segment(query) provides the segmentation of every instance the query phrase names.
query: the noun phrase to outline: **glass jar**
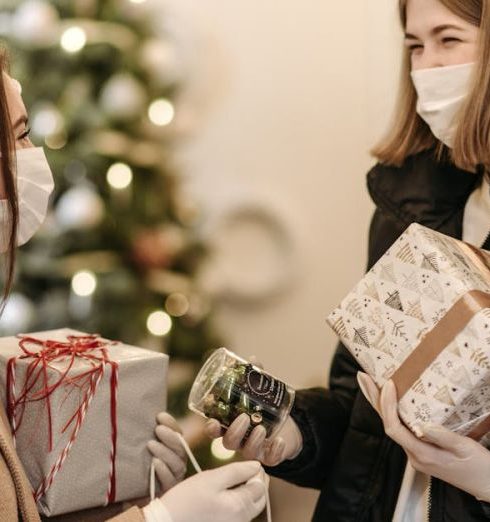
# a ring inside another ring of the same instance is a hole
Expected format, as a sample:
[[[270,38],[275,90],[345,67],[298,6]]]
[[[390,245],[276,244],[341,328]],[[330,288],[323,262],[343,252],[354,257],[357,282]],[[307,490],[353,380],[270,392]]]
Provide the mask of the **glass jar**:
[[[267,438],[271,438],[279,431],[290,412],[294,401],[295,393],[294,389],[263,370],[248,362],[225,348],[220,348],[209,357],[199,372],[193,384],[189,397],[188,403],[190,410],[204,417],[217,419],[223,428],[227,429],[239,415],[246,413],[250,418],[251,424],[247,437],[255,426],[262,425],[266,430]]]

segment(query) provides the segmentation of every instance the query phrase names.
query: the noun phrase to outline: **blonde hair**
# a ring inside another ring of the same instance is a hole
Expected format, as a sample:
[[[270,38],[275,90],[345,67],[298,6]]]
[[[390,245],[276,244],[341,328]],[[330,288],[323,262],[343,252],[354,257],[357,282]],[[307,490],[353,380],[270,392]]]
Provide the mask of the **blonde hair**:
[[[473,85],[467,100],[459,116],[459,123],[452,150],[448,150],[434,136],[429,127],[416,112],[417,95],[410,76],[411,69],[409,51],[404,49],[400,89],[394,120],[388,133],[371,152],[382,163],[400,167],[408,157],[428,149],[435,148],[439,157],[446,153],[455,165],[465,170],[476,171],[480,164],[490,169],[490,0],[438,0],[447,8],[466,21],[480,28],[480,50],[476,65]],[[408,0],[399,0],[399,9],[402,26],[406,27],[406,11]]]

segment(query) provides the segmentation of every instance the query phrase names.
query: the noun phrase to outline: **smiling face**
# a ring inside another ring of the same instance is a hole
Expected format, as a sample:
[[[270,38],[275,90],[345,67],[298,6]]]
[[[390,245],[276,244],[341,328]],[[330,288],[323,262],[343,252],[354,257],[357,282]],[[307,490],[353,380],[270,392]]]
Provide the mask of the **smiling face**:
[[[406,14],[405,43],[410,53],[412,70],[427,69],[475,62],[477,58],[480,32],[478,27],[461,18],[447,8],[439,0],[408,0]]]
[[[490,106],[488,102],[490,96],[490,0],[398,0],[400,21],[406,36],[401,73],[400,89],[393,122],[385,136],[371,152],[383,164],[400,167],[413,155],[433,149],[438,153],[447,153],[450,161],[459,168],[475,173],[482,164],[490,171]],[[467,100],[462,108],[458,127],[451,150],[444,151],[428,126],[417,113],[418,98],[411,72],[422,69],[432,69],[459,65],[472,64],[473,76],[470,83]]]

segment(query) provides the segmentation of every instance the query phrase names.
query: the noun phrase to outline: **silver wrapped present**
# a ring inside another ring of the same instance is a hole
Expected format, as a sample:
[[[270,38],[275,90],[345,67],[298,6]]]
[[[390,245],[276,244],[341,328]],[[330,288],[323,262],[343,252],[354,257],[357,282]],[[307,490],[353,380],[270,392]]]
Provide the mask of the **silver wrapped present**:
[[[166,382],[169,357],[165,355],[67,329],[63,329],[14,337],[0,338],[0,387],[2,400],[10,419],[17,451],[33,488],[40,513],[51,516],[146,496],[149,490],[151,457],[146,446],[154,436],[157,413],[166,409]]]

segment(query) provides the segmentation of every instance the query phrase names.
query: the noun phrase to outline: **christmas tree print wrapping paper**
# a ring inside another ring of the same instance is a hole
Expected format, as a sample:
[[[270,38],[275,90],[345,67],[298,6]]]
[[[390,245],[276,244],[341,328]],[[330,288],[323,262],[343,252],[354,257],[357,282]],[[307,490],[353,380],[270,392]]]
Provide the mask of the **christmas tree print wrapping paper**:
[[[117,405],[117,437],[115,467],[115,502],[148,496],[149,489],[151,457],[145,445],[153,438],[157,414],[166,409],[166,391],[168,356],[117,342],[107,348],[109,359],[118,364]],[[66,458],[48,490],[37,501],[38,509],[43,515],[52,516],[105,505],[111,468],[112,433],[111,424],[111,372],[109,366],[99,382],[77,435]],[[46,400],[29,402],[16,436],[16,448],[34,491],[50,473],[73,432],[72,427],[63,433],[64,426],[80,405],[83,393],[77,387],[76,378],[92,367],[89,359],[77,358],[66,377],[66,383],[55,390],[50,397],[52,422],[53,450],[48,450],[48,429]],[[22,355],[17,336],[0,338],[0,392],[3,405],[7,410],[6,369],[9,359]],[[69,335],[82,336],[86,334],[67,329],[28,334],[35,339],[65,341]],[[18,359],[15,370],[16,394],[20,396],[30,359]],[[54,382],[67,367],[67,360],[59,359],[48,364],[48,382]]]
[[[393,379],[398,390],[400,418],[415,434],[419,425],[430,422],[442,425],[451,430],[487,443],[483,439],[490,429],[490,252],[486,252],[417,224],[412,224],[330,315],[327,321],[362,367],[380,387],[389,379]]]

